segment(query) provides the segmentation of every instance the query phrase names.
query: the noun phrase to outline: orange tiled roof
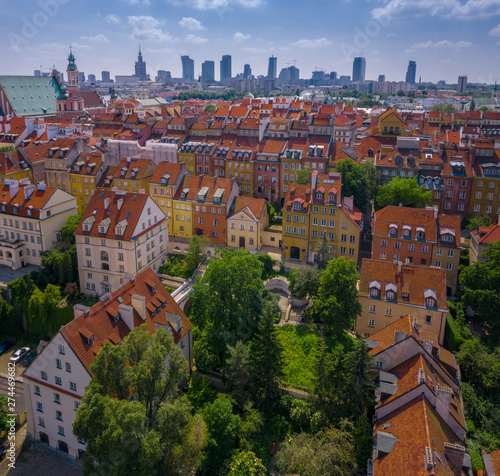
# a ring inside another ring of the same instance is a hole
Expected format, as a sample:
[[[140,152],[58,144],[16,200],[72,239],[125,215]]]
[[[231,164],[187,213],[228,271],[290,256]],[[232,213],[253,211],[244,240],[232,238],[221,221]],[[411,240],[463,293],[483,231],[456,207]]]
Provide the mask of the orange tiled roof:
[[[485,244],[494,243],[500,241],[500,225],[493,225],[485,227],[480,227],[479,229],[471,231],[473,234],[478,236],[477,241],[481,244]]]
[[[266,206],[266,202],[264,199],[241,196],[237,196],[235,202],[234,210],[231,215],[231,217],[242,211],[248,208],[257,219],[258,221],[262,216]]]
[[[169,175],[168,185],[172,186],[175,182],[182,169],[182,164],[176,164],[165,162],[160,162],[155,171],[152,177],[151,176],[150,184],[160,184],[161,178],[165,175]]]
[[[152,176],[156,167],[152,160],[143,158],[123,158],[121,161],[114,174],[114,179],[142,180]]]
[[[175,345],[188,333],[192,326],[189,320],[162,284],[154,272],[149,268],[111,294],[110,299],[105,302],[100,302],[92,306],[89,313],[80,316],[61,328],[60,332],[90,374],[90,366],[99,350],[107,343],[118,345],[131,331],[122,318],[116,324],[114,320],[115,316],[119,315],[120,300],[124,305],[131,306],[132,294],[146,297],[145,318],[144,320],[135,309],[133,312],[134,328],[146,323],[150,334],[154,334],[156,330],[156,325],[165,326],[171,331]],[[179,316],[182,320],[182,327],[178,333],[173,325],[166,318],[166,312]],[[93,343],[89,345],[87,340],[93,335]],[[160,307],[161,311],[157,312]]]

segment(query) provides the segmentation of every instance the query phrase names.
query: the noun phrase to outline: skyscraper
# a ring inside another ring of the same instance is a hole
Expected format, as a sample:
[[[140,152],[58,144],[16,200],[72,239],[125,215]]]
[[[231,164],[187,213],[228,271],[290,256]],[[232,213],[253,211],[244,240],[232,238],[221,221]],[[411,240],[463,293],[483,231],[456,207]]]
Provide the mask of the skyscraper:
[[[188,56],[181,56],[182,68],[182,77],[185,81],[192,82],[194,81],[194,60],[190,59],[190,57]]]
[[[385,82],[386,80],[385,75],[379,75],[378,78],[378,82]]]
[[[458,78],[457,93],[462,93],[466,91],[467,89],[467,77],[466,75],[464,76],[459,76]]]
[[[146,62],[143,61],[142,52],[141,54],[140,46],[139,48],[138,59],[135,63],[135,75],[140,81],[150,79],[147,77],[146,70]]]
[[[201,80],[203,83],[207,83],[214,82],[215,78],[215,62],[213,61],[205,61],[202,65],[202,71]]]
[[[272,79],[276,79],[277,77],[277,58],[273,55],[269,58],[268,71],[267,78]]]
[[[251,68],[249,64],[245,64],[244,66],[243,77],[245,79],[251,78],[249,77],[252,76],[252,72]]]
[[[353,63],[353,74],[352,81],[355,82],[363,82],[365,81],[365,77],[366,61],[364,57],[355,57]]]
[[[220,63],[220,80],[222,81],[231,79],[232,75],[231,68],[231,56],[229,55],[224,55],[221,60]]]
[[[416,62],[414,61],[409,61],[408,70],[407,68],[406,78],[405,82],[411,84],[415,84],[416,76]]]
[[[101,74],[102,82],[110,82],[110,72],[108,71],[102,71]]]

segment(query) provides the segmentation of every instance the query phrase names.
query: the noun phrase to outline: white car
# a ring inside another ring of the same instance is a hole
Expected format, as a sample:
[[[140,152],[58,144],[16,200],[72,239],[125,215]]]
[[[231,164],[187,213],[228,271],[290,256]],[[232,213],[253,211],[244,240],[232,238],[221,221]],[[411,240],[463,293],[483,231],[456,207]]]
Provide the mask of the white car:
[[[23,357],[29,352],[30,348],[28,347],[23,347],[15,352],[10,358],[10,362],[15,363],[17,363],[22,360]]]

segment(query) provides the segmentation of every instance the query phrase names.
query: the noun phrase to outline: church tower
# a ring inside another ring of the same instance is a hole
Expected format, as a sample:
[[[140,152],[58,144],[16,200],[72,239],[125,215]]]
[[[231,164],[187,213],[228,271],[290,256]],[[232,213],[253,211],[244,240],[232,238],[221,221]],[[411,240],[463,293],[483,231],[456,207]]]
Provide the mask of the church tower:
[[[80,89],[78,77],[78,69],[76,65],[75,59],[70,46],[70,53],[68,57],[68,63],[67,72],[68,84],[67,88],[64,84],[61,87],[61,92],[57,98],[57,118],[60,119],[69,119],[67,120],[77,119],[84,114],[84,104],[83,99],[80,94]]]

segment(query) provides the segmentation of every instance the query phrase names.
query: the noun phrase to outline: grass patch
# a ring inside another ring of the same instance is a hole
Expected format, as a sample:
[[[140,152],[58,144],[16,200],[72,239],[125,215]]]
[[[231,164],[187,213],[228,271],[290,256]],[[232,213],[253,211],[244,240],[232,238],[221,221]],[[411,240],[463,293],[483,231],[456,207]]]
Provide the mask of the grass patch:
[[[277,329],[278,338],[283,347],[283,353],[284,373],[283,380],[293,384],[313,389],[315,377],[315,363],[318,353],[321,339],[320,339],[317,327],[313,325],[308,326],[304,325],[296,326],[287,324]]]

